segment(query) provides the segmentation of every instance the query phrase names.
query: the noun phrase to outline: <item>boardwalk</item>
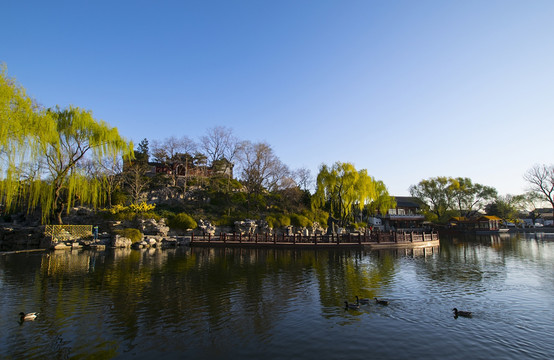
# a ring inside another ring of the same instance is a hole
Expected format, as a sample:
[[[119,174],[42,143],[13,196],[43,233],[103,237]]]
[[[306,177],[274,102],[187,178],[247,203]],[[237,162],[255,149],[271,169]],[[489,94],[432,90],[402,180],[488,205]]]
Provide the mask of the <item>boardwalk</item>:
[[[211,235],[192,235],[190,245],[192,246],[225,247],[292,247],[299,248],[303,247],[312,248],[365,247],[378,249],[381,248],[416,247],[439,246],[439,238],[437,233],[419,233],[379,232],[371,235],[355,234],[331,235],[316,235],[306,236],[298,235],[254,234],[244,235],[233,233],[221,233],[215,236]]]

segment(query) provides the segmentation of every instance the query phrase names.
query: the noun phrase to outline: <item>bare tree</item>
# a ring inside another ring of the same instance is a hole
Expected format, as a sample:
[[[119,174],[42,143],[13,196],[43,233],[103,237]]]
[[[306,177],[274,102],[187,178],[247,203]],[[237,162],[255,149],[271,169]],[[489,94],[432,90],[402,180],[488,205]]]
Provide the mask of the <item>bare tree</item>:
[[[271,191],[269,192],[278,190],[287,184],[289,184],[288,179],[290,179],[290,172],[287,166],[281,162],[279,158],[274,153],[270,145],[264,142],[256,143],[246,141],[241,144],[238,158],[241,166],[241,178],[246,188],[249,200],[254,196],[260,195],[264,190]]]
[[[547,202],[552,206],[554,216],[554,165],[546,166],[548,165],[536,165],[525,173],[524,178],[530,185],[530,191],[538,195],[542,199]]]
[[[215,161],[225,158],[230,162],[232,162],[236,155],[238,150],[239,141],[233,134],[232,129],[220,126],[208,129],[206,135],[201,137],[201,146],[211,166]]]
[[[123,182],[122,172],[123,168],[123,161],[121,157],[117,156],[110,156],[101,160],[98,164],[97,170],[97,174],[100,174],[102,181],[102,186],[106,192],[107,198],[108,207],[112,207],[112,195],[114,191],[118,189]]]
[[[206,135],[201,138],[201,147],[211,167],[215,170],[218,166],[227,177],[227,191],[230,191],[230,180],[233,176],[234,161],[238,155],[241,145],[237,137],[234,136],[232,129],[220,126],[208,129]]]
[[[88,159],[78,166],[82,168],[86,174],[90,174],[89,176],[96,179],[100,183],[101,187],[105,194],[108,207],[112,208],[112,195],[123,183],[123,159],[119,156],[111,154],[101,159]]]
[[[150,179],[146,175],[148,169],[148,165],[138,161],[134,161],[126,165],[123,174],[123,180],[125,184],[128,188],[134,204],[138,204],[141,199],[142,193],[146,188],[150,182]]]
[[[293,171],[292,176],[297,185],[302,189],[302,190],[307,191],[314,180],[309,169],[305,167],[300,168]]]

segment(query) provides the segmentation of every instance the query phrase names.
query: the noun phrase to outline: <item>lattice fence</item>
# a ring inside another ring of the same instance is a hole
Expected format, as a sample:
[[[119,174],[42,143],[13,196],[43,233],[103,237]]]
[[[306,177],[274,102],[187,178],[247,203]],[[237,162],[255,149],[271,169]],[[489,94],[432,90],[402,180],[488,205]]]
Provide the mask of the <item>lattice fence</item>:
[[[92,238],[92,225],[46,225],[45,232],[45,236],[50,238],[52,242],[65,241],[72,241],[81,239]]]

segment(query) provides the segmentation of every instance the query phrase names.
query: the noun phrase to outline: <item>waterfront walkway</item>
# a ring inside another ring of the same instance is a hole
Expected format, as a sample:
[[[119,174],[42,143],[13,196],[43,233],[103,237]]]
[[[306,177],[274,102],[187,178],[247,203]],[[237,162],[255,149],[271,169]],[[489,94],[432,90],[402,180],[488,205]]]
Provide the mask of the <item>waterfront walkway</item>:
[[[376,232],[370,235],[358,234],[326,235],[315,235],[305,236],[301,235],[253,234],[249,234],[245,235],[233,233],[221,233],[217,235],[201,234],[203,235],[191,235],[190,246],[219,247],[287,247],[332,248],[343,247],[350,248],[361,247],[376,248],[374,249],[387,248],[418,247],[439,246],[439,238],[438,233],[434,232],[430,233],[400,232]]]

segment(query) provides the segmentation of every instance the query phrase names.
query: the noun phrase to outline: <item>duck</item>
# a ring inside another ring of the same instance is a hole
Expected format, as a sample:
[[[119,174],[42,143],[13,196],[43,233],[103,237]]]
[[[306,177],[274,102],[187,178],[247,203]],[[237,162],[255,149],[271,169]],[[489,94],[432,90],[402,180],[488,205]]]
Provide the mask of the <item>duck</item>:
[[[350,309],[354,309],[356,310],[360,308],[360,305],[357,303],[348,303],[348,301],[344,301],[345,305],[345,309],[347,310]]]
[[[20,312],[19,314],[21,323],[22,322],[27,321],[34,321],[37,317],[39,313],[38,312],[26,313]]]
[[[472,317],[472,313],[468,311],[460,311],[456,308],[451,309],[454,311],[454,316],[456,317],[460,316],[465,317]]]
[[[367,298],[359,298],[356,294],[356,303],[361,304],[369,304],[369,301],[371,301]]]
[[[389,303],[388,301],[384,300],[378,300],[375,296],[374,300],[375,299],[376,304],[383,305],[388,305]]]

